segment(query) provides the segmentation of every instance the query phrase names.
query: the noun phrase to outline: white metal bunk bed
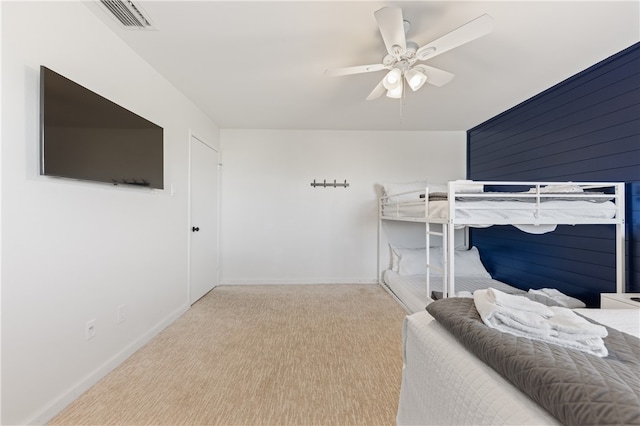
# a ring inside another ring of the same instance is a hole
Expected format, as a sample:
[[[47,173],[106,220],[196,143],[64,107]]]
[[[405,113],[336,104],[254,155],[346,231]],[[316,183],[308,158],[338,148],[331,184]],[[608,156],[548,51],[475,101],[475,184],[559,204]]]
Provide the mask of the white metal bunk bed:
[[[378,271],[381,272],[382,234],[382,221],[420,222],[425,224],[425,247],[430,247],[431,236],[442,237],[442,274],[443,278],[442,297],[448,297],[455,294],[456,287],[454,229],[466,227],[486,227],[496,225],[512,225],[526,232],[538,234],[553,231],[557,225],[612,224],[616,226],[616,291],[622,294],[625,290],[624,244],[625,238],[624,215],[624,183],[564,182],[462,181],[451,181],[446,185],[428,186],[396,193],[385,192],[379,199],[379,224]],[[427,300],[431,300],[431,271],[440,269],[431,263],[430,250],[425,250],[426,273],[425,286]],[[485,192],[486,187],[499,188],[499,191]]]

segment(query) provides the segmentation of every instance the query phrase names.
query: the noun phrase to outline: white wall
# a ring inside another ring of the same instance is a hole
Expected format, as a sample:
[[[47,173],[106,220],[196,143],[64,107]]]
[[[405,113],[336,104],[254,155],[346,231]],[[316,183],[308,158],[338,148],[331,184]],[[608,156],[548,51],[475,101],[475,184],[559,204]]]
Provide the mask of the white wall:
[[[221,284],[286,283],[348,283],[377,281],[377,199],[376,184],[384,182],[403,182],[421,179],[439,182],[466,177],[466,132],[387,132],[353,131],[233,130],[222,129],[221,134],[222,158],[222,217]],[[315,179],[350,183],[350,188],[311,188],[310,183]]]
[[[187,309],[188,185],[188,152],[190,131],[219,148],[219,130],[209,119],[134,53],[84,5],[78,2],[3,2],[2,6],[2,131],[1,156],[2,208],[1,212],[2,316],[2,425],[45,421],[144,342]],[[175,187],[176,192],[127,188],[42,177],[38,173],[39,113],[39,67],[43,64],[165,128],[165,188]],[[85,323],[94,317],[97,322],[97,336],[91,340],[85,340]],[[117,325],[117,306],[128,305],[128,321]]]

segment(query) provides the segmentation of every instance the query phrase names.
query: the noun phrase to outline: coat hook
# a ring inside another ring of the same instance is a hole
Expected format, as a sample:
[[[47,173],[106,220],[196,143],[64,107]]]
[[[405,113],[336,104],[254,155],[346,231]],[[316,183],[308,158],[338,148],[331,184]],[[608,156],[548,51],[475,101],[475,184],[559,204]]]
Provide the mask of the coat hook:
[[[350,186],[350,185],[345,178],[344,183],[340,182],[339,184],[335,178],[332,184],[330,181],[329,183],[327,183],[327,179],[323,179],[323,182],[317,182],[317,179],[315,179],[309,184],[314,188],[321,186],[325,188],[330,187],[336,188],[338,187],[342,187],[346,188]]]

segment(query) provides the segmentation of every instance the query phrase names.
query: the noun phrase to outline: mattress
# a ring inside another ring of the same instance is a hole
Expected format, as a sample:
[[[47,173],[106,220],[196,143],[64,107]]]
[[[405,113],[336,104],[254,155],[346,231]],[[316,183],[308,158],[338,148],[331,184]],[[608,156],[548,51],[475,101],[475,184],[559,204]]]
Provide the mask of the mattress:
[[[426,288],[426,279],[425,275],[400,275],[396,272],[390,270],[386,270],[383,275],[384,282],[390,290],[404,306],[409,313],[413,313],[424,310],[426,306],[431,300],[430,295],[427,295]],[[524,291],[508,285],[499,281],[488,278],[456,276],[455,286],[458,292],[472,292],[478,289],[483,289],[492,287],[507,293],[524,293]],[[442,292],[442,277],[432,277],[430,279],[430,285],[431,291]]]
[[[556,228],[553,224],[569,224],[600,221],[614,219],[617,209],[615,203],[608,201],[596,203],[589,201],[577,200],[573,201],[553,200],[543,202],[539,211],[535,208],[535,203],[516,201],[503,201],[483,200],[481,201],[456,201],[455,222],[461,222],[465,225],[476,227],[485,227],[493,225],[514,225],[525,232],[534,233],[550,232]],[[383,218],[406,218],[425,219],[425,203],[414,203],[387,204],[383,206]],[[440,223],[447,220],[449,212],[449,202],[445,200],[429,201],[429,221]]]
[[[420,424],[458,424],[462,425],[501,424],[535,425],[559,424],[557,420],[536,404],[527,396],[465,348],[425,310],[406,317],[403,328],[403,357],[404,363],[397,420],[399,425]],[[580,309],[578,312],[601,323],[624,332],[635,331],[627,327],[631,324],[640,328],[640,310],[624,309]]]

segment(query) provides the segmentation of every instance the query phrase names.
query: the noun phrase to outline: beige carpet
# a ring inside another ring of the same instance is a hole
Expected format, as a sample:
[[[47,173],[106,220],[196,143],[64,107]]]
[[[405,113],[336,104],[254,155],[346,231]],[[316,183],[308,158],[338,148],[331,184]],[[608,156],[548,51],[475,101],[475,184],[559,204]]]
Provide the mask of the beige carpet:
[[[401,328],[405,312],[379,285],[272,285],[268,286],[222,286],[216,288],[193,306],[189,311],[53,419],[51,424],[97,425],[116,424],[139,425],[215,424],[226,425],[393,425],[395,421],[402,369]]]

